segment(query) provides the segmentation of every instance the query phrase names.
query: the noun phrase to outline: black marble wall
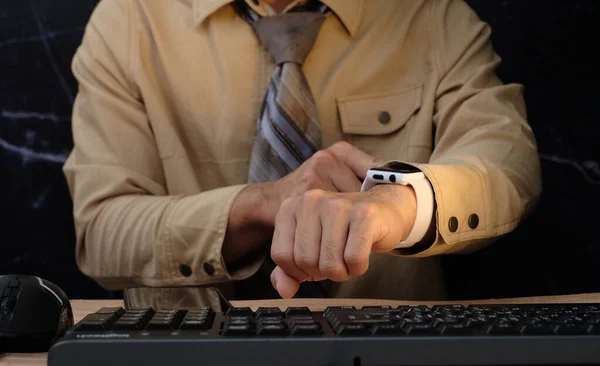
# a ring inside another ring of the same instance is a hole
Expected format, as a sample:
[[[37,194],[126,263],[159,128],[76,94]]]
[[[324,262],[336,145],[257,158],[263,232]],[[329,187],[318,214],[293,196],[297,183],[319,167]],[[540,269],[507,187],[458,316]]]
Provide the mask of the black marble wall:
[[[493,41],[504,62],[499,74],[505,81],[524,83],[530,121],[539,142],[543,170],[544,196],[537,211],[523,226],[494,246],[473,255],[446,258],[448,281],[455,298],[494,297],[600,291],[600,244],[596,230],[600,220],[597,208],[600,203],[600,122],[598,115],[600,72],[598,66],[600,6],[597,0],[469,0],[470,5],[494,28]],[[74,237],[71,214],[71,204],[61,168],[71,147],[70,113],[77,87],[70,71],[71,59],[81,39],[86,22],[97,0],[2,0],[0,7],[0,273],[30,273],[45,277],[61,286],[72,297],[113,297],[119,294],[106,292],[79,272],[74,262]]]

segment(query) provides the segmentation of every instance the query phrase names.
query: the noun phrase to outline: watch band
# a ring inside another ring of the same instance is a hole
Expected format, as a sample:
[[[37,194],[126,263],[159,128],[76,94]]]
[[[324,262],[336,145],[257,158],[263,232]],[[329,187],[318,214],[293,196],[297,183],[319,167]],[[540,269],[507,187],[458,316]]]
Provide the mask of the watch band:
[[[422,240],[429,228],[433,218],[434,206],[434,197],[433,190],[426,176],[421,171],[404,173],[385,168],[373,168],[368,171],[361,188],[361,192],[369,190],[375,186],[381,184],[387,184],[410,185],[415,191],[417,203],[416,215],[414,223],[406,238],[400,243],[397,248],[405,248],[410,247]]]

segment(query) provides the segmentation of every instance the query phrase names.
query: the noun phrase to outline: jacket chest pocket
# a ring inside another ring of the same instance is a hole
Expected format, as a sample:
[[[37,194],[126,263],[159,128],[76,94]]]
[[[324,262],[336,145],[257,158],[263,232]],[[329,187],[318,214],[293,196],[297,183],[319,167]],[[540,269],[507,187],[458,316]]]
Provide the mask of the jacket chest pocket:
[[[399,159],[406,156],[408,149],[410,121],[414,118],[421,105],[423,89],[423,85],[412,85],[407,87],[391,91],[338,98],[337,103],[341,127],[345,140],[364,151],[381,159]]]

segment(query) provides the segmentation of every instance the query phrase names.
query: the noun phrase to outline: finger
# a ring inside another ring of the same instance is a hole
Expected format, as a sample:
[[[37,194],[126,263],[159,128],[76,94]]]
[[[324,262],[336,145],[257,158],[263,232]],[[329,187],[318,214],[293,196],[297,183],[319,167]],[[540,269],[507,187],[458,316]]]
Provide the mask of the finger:
[[[339,199],[327,203],[325,208],[321,208],[322,233],[319,262],[319,269],[322,275],[334,281],[339,282],[345,281],[349,279],[349,274],[344,261],[344,250],[347,239],[348,231],[348,218],[349,204]]]
[[[321,190],[313,190],[304,194],[302,198],[302,203],[297,213],[297,224],[295,233],[294,254],[294,261],[299,268],[312,277],[316,277],[320,276],[319,265],[319,261],[321,237],[321,222],[318,215],[315,214],[320,201],[325,199],[326,193]]]
[[[278,292],[283,299],[289,299],[293,297],[297,293],[299,289],[300,283],[293,278],[287,275],[280,267],[276,267],[271,274],[271,281],[274,287]]]
[[[362,276],[368,269],[371,250],[373,243],[373,228],[370,224],[370,221],[361,217],[361,221],[354,218],[350,218],[348,239],[344,251],[344,261],[350,275],[353,276]]]
[[[335,154],[337,158],[341,160],[344,164],[350,168],[357,177],[364,179],[369,169],[383,164],[381,161],[365,152],[346,142],[338,142],[327,149]]]
[[[285,200],[281,205],[276,218],[275,226],[271,250],[271,256],[274,262],[287,274],[299,282],[303,281],[309,277],[309,275],[296,266],[294,259],[294,248],[296,225],[297,225],[296,216],[296,211],[299,205],[300,200],[299,196]]]
[[[341,192],[359,192],[362,184],[358,177],[345,163],[338,159],[338,163],[332,166],[330,170],[327,173],[332,185],[336,187],[336,191]]]
[[[309,176],[306,180],[311,181],[312,185],[309,185],[306,190],[315,189],[322,189],[326,191],[337,192],[354,192],[360,191],[361,183],[352,170],[343,164],[339,158],[332,152],[328,150],[320,150],[310,158],[312,166],[308,173],[316,174],[317,179],[313,179]]]

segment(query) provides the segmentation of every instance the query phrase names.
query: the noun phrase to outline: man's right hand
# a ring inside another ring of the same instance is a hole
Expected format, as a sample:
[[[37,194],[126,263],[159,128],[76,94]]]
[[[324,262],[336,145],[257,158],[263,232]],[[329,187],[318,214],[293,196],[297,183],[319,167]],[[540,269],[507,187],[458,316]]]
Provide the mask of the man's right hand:
[[[289,198],[302,195],[309,191],[316,189],[333,192],[359,192],[361,187],[361,180],[365,178],[368,169],[378,165],[378,161],[373,157],[346,142],[339,142],[326,149],[317,152],[297,169],[286,176],[274,182],[269,182],[269,187],[265,192],[270,197],[265,213],[274,225],[276,215],[282,202]]]
[[[368,169],[381,164],[375,158],[346,142],[338,142],[328,148],[317,152],[297,169],[286,176],[276,181],[252,184],[245,188],[237,197],[233,203],[230,212],[226,236],[222,251],[223,257],[226,263],[233,263],[243,258],[248,254],[260,249],[264,244],[268,243],[274,228],[276,215],[282,202],[289,198],[302,195],[312,190],[317,189],[334,192],[360,192],[361,180],[365,178]]]

